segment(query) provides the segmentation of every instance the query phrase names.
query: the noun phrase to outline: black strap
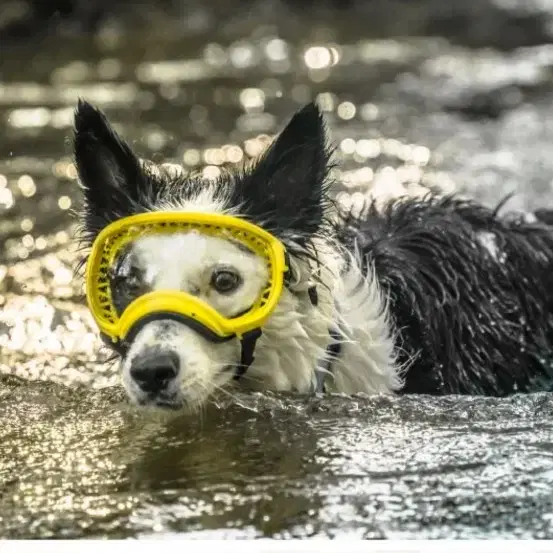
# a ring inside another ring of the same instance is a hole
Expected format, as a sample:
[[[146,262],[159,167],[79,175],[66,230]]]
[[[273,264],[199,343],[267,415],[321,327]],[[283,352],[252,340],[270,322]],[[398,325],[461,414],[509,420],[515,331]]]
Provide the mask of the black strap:
[[[125,339],[129,344],[141,329],[148,323],[159,320],[161,321],[172,320],[183,324],[199,334],[206,339],[214,343],[222,343],[233,339],[236,335],[230,335],[222,337],[192,317],[172,312],[156,312],[140,319],[128,332]]]
[[[309,298],[313,306],[316,307],[318,304],[318,295],[317,290],[315,286],[311,286],[308,290],[308,292]]]
[[[103,333],[100,333],[100,337],[105,345],[114,350],[120,355],[123,356],[126,352],[128,350],[128,346],[126,342],[122,341],[115,341],[107,335]]]
[[[140,319],[129,331],[124,340],[117,340],[115,341],[105,334],[100,332],[101,340],[109,347],[115,350],[118,354],[122,356],[127,352],[129,345],[133,340],[141,329],[148,323],[158,320],[172,320],[184,324],[199,334],[206,339],[215,343],[220,343],[228,341],[236,337],[233,335],[221,337],[200,323],[194,318],[171,312],[157,312]]]
[[[340,341],[341,335],[337,330],[331,329],[329,332],[332,340],[326,349],[326,353],[322,368],[316,371],[316,393],[326,393],[325,378],[328,373],[332,374],[332,363],[341,355],[342,345]]]
[[[244,334],[240,341],[241,341],[241,359],[240,364],[236,367],[236,371],[234,377],[235,380],[239,380],[251,365],[255,359],[254,352],[257,341],[263,333],[259,327]]]

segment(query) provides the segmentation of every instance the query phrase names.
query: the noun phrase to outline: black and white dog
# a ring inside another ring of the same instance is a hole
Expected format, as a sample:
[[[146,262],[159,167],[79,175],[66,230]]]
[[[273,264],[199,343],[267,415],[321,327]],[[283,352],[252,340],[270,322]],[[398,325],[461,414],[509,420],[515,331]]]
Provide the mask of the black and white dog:
[[[142,328],[122,356],[122,379],[131,399],[139,404],[160,405],[153,394],[146,394],[132,376],[132,367],[154,347],[177,356],[179,365],[175,378],[162,385],[172,387],[173,406],[200,406],[214,393],[233,385],[281,391],[309,392],[324,378],[325,389],[349,394],[368,393],[486,394],[495,396],[550,389],[553,375],[553,231],[541,217],[500,216],[494,211],[466,199],[430,194],[422,198],[402,197],[381,206],[368,205],[361,216],[341,215],[329,196],[331,155],[321,112],[313,102],[297,112],[259,160],[250,167],[212,180],[189,177],[171,167],[140,161],[99,110],[81,100],[75,113],[74,158],[86,199],[80,220],[83,239],[88,246],[107,224],[128,215],[155,210],[227,213],[255,222],[281,240],[289,254],[292,275],[255,348],[255,360],[238,382],[226,368],[239,362],[241,348],[237,340],[214,344],[177,321],[155,321]],[[234,245],[208,236],[180,234],[153,238],[133,251],[132,270],[112,275],[114,297],[124,303],[137,294],[162,287],[167,274],[176,277],[184,289],[205,279],[216,259],[224,259],[232,266]],[[260,286],[256,260],[231,267],[244,283],[224,299],[235,313],[246,307],[252,287]]]

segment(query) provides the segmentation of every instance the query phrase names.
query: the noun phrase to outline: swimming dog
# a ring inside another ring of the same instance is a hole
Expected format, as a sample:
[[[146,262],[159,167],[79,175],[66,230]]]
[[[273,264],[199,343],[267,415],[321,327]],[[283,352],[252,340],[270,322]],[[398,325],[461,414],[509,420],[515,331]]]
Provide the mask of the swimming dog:
[[[114,130],[101,110],[82,100],[75,111],[74,158],[84,196],[78,235],[88,249],[100,240],[96,269],[87,272],[88,297],[97,321],[103,318],[103,337],[121,359],[122,382],[135,404],[172,408],[203,406],[212,395],[235,386],[257,390],[358,393],[482,394],[496,396],[550,389],[553,357],[553,234],[545,212],[532,218],[523,214],[503,214],[469,199],[429,192],[422,197],[399,197],[379,205],[369,201],[361,213],[343,213],[331,198],[333,157],[324,118],[315,102],[297,111],[258,160],[242,168],[225,170],[217,179],[193,177],[166,165],[143,162]],[[127,317],[126,334],[116,325]],[[260,296],[273,298],[269,309]]]

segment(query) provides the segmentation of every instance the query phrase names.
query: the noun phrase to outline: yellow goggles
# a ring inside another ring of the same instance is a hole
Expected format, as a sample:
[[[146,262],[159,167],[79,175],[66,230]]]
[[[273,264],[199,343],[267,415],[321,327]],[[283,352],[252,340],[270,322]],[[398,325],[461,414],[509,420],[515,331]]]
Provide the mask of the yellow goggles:
[[[86,269],[86,291],[88,306],[102,334],[116,344],[125,340],[138,322],[153,317],[165,317],[184,320],[190,326],[218,341],[236,337],[240,338],[249,331],[261,328],[276,307],[282,292],[285,274],[288,270],[284,246],[271,234],[254,224],[232,216],[207,213],[163,212],[149,212],[123,218],[112,223],[102,230],[93,243]],[[143,294],[130,302],[120,314],[114,304],[111,286],[110,273],[119,256],[131,242],[145,236],[157,236],[191,232],[191,231],[239,242],[265,262],[267,267],[268,281],[258,298],[246,312],[232,318],[227,318],[201,299],[180,290],[157,290]]]

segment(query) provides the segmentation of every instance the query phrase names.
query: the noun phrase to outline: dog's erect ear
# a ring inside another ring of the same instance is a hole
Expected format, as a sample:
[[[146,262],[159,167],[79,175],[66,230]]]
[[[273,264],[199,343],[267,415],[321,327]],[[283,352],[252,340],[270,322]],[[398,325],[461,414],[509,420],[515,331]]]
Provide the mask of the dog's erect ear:
[[[139,160],[128,144],[117,135],[102,112],[85,101],[80,100],[75,113],[74,152],[76,168],[85,193],[86,213],[89,220],[84,223],[94,226],[101,226],[100,221],[107,223],[121,217],[135,212],[140,199],[144,195],[148,182],[141,169]]]
[[[326,195],[325,183],[328,171],[330,154],[327,144],[326,131],[322,114],[315,103],[310,103],[295,114],[284,129],[273,142],[252,171],[246,175],[242,182],[238,183],[237,190],[242,200],[246,212],[265,226],[272,232],[308,236],[317,231],[323,219]]]

